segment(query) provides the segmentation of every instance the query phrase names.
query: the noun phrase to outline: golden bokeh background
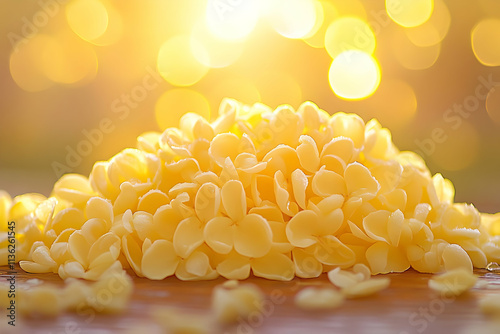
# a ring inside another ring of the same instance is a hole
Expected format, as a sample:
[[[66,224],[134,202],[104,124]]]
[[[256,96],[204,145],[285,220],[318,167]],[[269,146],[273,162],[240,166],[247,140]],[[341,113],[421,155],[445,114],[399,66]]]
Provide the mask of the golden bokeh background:
[[[1,87],[0,138],[0,187],[14,195],[26,192],[40,192],[47,195],[61,172],[77,172],[87,175],[95,161],[107,159],[126,146],[134,146],[136,137],[145,131],[157,131],[176,124],[184,112],[197,112],[213,120],[223,97],[232,97],[247,103],[263,102],[274,108],[283,102],[298,107],[302,101],[311,100],[330,113],[338,111],[357,112],[367,121],[374,117],[391,130],[396,144],[401,150],[418,150],[433,172],[441,172],[453,181],[457,189],[457,201],[474,202],[481,211],[497,212],[500,207],[500,3],[496,0],[459,1],[445,0],[168,0],[129,1],[109,0],[41,0],[37,1],[2,1],[0,15],[0,83]]]

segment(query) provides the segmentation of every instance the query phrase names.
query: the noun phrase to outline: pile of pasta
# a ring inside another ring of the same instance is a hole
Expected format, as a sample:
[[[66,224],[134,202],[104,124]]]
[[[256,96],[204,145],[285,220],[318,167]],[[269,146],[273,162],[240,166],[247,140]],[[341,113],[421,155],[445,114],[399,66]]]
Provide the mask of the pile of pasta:
[[[249,106],[230,99],[221,102],[218,118],[211,122],[194,113],[187,113],[180,119],[180,126],[166,129],[163,133],[149,132],[138,137],[136,149],[127,148],[107,161],[96,162],[89,177],[66,173],[55,185],[49,198],[39,194],[24,194],[11,199],[5,191],[0,194],[0,266],[8,263],[8,222],[14,221],[16,231],[16,260],[22,269],[31,273],[56,273],[62,278],[81,278],[96,281],[111,268],[132,269],[138,276],[158,280],[174,275],[181,280],[207,280],[222,276],[228,279],[242,280],[252,275],[273,280],[290,280],[295,277],[312,278],[336,268],[348,269],[357,264],[367,265],[372,274],[402,272],[411,267],[420,272],[435,273],[458,268],[483,268],[491,261],[500,261],[500,215],[480,214],[473,205],[454,203],[453,184],[439,174],[432,176],[421,157],[412,152],[399,151],[393,143],[390,132],[373,119],[366,123],[357,115],[340,112],[330,115],[310,102],[303,103],[296,111],[287,104],[273,110],[260,103]]]

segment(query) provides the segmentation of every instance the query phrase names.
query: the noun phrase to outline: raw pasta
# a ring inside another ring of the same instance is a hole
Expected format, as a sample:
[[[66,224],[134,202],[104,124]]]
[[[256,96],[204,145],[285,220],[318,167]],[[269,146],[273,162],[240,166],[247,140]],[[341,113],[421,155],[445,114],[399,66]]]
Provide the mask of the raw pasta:
[[[475,285],[477,281],[477,277],[469,271],[463,268],[457,268],[448,271],[442,274],[435,276],[429,280],[428,284],[431,289],[436,291],[440,293],[441,295],[449,297],[452,296],[457,296],[467,291]]]
[[[418,271],[432,273],[461,268],[469,272],[475,267],[484,268],[489,261],[500,261],[500,215],[480,214],[472,205],[454,203],[454,185],[439,174],[432,176],[421,157],[412,152],[400,152],[392,141],[390,132],[373,119],[365,123],[358,115],[340,112],[330,115],[309,101],[296,110],[285,104],[274,110],[260,103],[248,106],[226,98],[221,105],[217,119],[209,121],[194,113],[188,113],[182,117],[179,128],[170,128],[161,133],[150,132],[138,137],[137,149],[127,148],[107,161],[96,162],[88,178],[81,175],[67,174],[57,181],[49,198],[36,193],[12,197],[0,191],[0,266],[8,263],[8,222],[15,221],[16,241],[16,260],[24,271],[35,273],[53,272],[64,278],[99,280],[109,267],[131,268],[138,276],[159,280],[173,275],[182,280],[205,280],[219,277],[241,280],[253,275],[274,280],[290,280],[296,276],[306,278],[316,277],[335,268],[354,269],[353,275],[366,280],[369,274],[401,272],[411,267]],[[353,288],[349,284],[336,277],[342,288]]]
[[[336,290],[331,288],[324,288],[306,287],[297,293],[295,297],[295,304],[300,308],[306,310],[326,310],[336,308],[341,306],[344,300],[344,296]]]

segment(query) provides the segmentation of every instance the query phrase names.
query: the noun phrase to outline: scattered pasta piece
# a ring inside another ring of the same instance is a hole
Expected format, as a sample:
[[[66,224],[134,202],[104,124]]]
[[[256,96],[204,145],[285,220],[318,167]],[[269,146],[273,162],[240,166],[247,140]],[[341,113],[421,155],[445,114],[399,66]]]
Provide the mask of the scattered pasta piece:
[[[358,283],[352,286],[342,289],[342,293],[348,298],[353,298],[364,297],[369,296],[376,293],[389,287],[390,283],[390,279],[387,277],[382,277],[380,278],[372,278]]]
[[[330,288],[326,288],[306,287],[297,293],[294,300],[296,306],[302,309],[307,310],[324,310],[336,308],[342,305],[344,300],[344,296],[338,291],[334,289]]]
[[[376,278],[371,278],[370,270],[367,266],[361,263],[359,263],[353,266],[353,271],[342,270],[339,266],[328,273],[328,278],[332,284],[341,289],[342,293],[348,298],[365,297],[376,293],[387,288],[390,284],[390,280],[388,277]]]
[[[64,287],[60,288],[54,285],[26,281],[25,284],[19,286],[16,293],[19,299],[18,306],[20,313],[29,316],[34,316],[38,315],[45,316],[54,317],[66,311],[81,311],[89,308],[99,313],[120,313],[127,307],[128,301],[131,295],[133,286],[131,278],[121,269],[121,266],[114,265],[104,273],[99,280],[90,284],[84,281],[70,278],[66,280]],[[0,293],[2,293],[2,297],[0,297],[0,306],[8,306],[9,300],[2,298],[7,295],[7,284],[0,284]]]
[[[235,286],[220,285],[214,288],[212,295],[212,308],[215,318],[219,323],[226,324],[237,322],[239,318],[246,319],[254,313],[261,314],[264,297],[262,293],[258,287],[252,284],[242,284]]]
[[[431,289],[437,291],[443,295],[454,296],[458,296],[467,291],[475,285],[477,281],[477,276],[471,273],[468,269],[461,268],[457,268],[446,272],[442,274],[436,275],[429,280],[428,284]]]
[[[339,267],[328,272],[328,277],[331,283],[342,289],[351,287],[366,279],[364,275],[360,273],[355,273],[348,271],[343,270]]]

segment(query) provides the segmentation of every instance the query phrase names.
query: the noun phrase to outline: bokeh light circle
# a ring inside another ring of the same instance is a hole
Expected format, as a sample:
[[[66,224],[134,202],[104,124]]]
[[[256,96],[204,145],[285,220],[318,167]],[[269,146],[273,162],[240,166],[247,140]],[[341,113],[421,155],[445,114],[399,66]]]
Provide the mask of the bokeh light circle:
[[[322,8],[321,13],[322,20],[321,21],[321,25],[316,30],[313,28],[314,33],[312,33],[304,38],[305,42],[312,47],[317,48],[325,48],[325,35],[330,23],[334,21],[339,15],[335,7],[327,0],[322,1],[318,2]],[[318,18],[316,22],[319,22]]]
[[[411,70],[421,70],[429,68],[435,64],[441,52],[441,43],[440,43],[426,47],[420,47],[412,43],[404,32],[400,30],[395,30],[391,38],[391,44],[394,58],[404,67]]]
[[[313,0],[313,2],[315,10],[315,19],[313,27],[311,28],[307,34],[301,37],[304,41],[305,40],[315,35],[323,25],[325,18],[324,8],[322,2],[318,0]]]
[[[96,77],[98,65],[98,58],[92,46],[85,42],[67,35],[61,34],[56,38],[52,38],[43,51],[39,56],[42,61],[44,74],[51,80],[57,83],[66,84],[72,84],[88,82]]]
[[[76,34],[83,39],[91,42],[104,34],[108,26],[108,13],[106,8],[102,2],[98,0],[74,0],[66,5],[66,17],[69,25]]]
[[[209,69],[208,67],[197,60],[192,51],[192,41],[190,37],[186,35],[177,35],[168,40],[161,46],[158,54],[157,63],[158,70],[160,74],[165,80],[174,85],[181,86],[189,86],[194,84],[200,80],[205,76]],[[198,56],[206,59],[205,63],[209,62],[209,57],[201,44],[195,47]]]
[[[191,50],[195,58],[203,65],[213,68],[219,68],[226,67],[234,63],[241,55],[243,51],[243,43],[236,41],[230,41],[219,39],[212,35],[204,22],[198,22],[194,27],[190,35]]]
[[[122,15],[117,9],[113,7],[108,4],[106,8],[108,15],[108,25],[106,31],[100,36],[92,40],[91,43],[98,46],[108,46],[117,43],[123,36],[124,25]]]
[[[449,10],[443,0],[435,0],[434,9],[432,14],[428,21],[416,27],[407,28],[405,31],[407,36],[412,43],[420,47],[428,47],[442,42],[448,32],[451,21],[451,16]]]
[[[379,85],[381,75],[379,66],[376,60],[368,54],[364,52],[355,50],[350,50],[342,53],[333,60],[329,72],[329,83],[334,93],[339,97],[350,100],[361,99],[365,98],[373,94]]]
[[[479,62],[487,66],[500,66],[500,19],[484,19],[474,26],[471,33],[472,47],[474,53]]]
[[[369,25],[364,21],[355,17],[342,17],[331,23],[326,32],[325,37],[325,47],[330,57],[335,58],[341,53],[348,50],[360,50],[367,54],[371,54],[375,51],[376,41],[375,36]]]
[[[52,86],[53,82],[44,74],[43,67],[43,63],[39,56],[49,44],[53,43],[53,38],[44,34],[38,34],[26,43],[21,43],[17,45],[17,49],[12,52],[10,56],[10,60],[9,64],[11,76],[16,84],[25,91],[32,92],[42,91]]]
[[[421,25],[429,19],[432,13],[434,6],[434,0],[385,0],[386,10],[391,19],[398,24],[404,27],[413,27]]]
[[[281,35],[288,38],[295,39],[302,38],[308,35],[313,29],[316,22],[317,16],[315,4],[313,0],[269,0],[270,2],[268,17],[270,23],[275,30]]]
[[[259,9],[257,1],[230,1],[208,0],[206,10],[206,22],[211,33],[221,39],[230,40],[236,40],[241,39],[249,35],[255,27],[259,18]]]

